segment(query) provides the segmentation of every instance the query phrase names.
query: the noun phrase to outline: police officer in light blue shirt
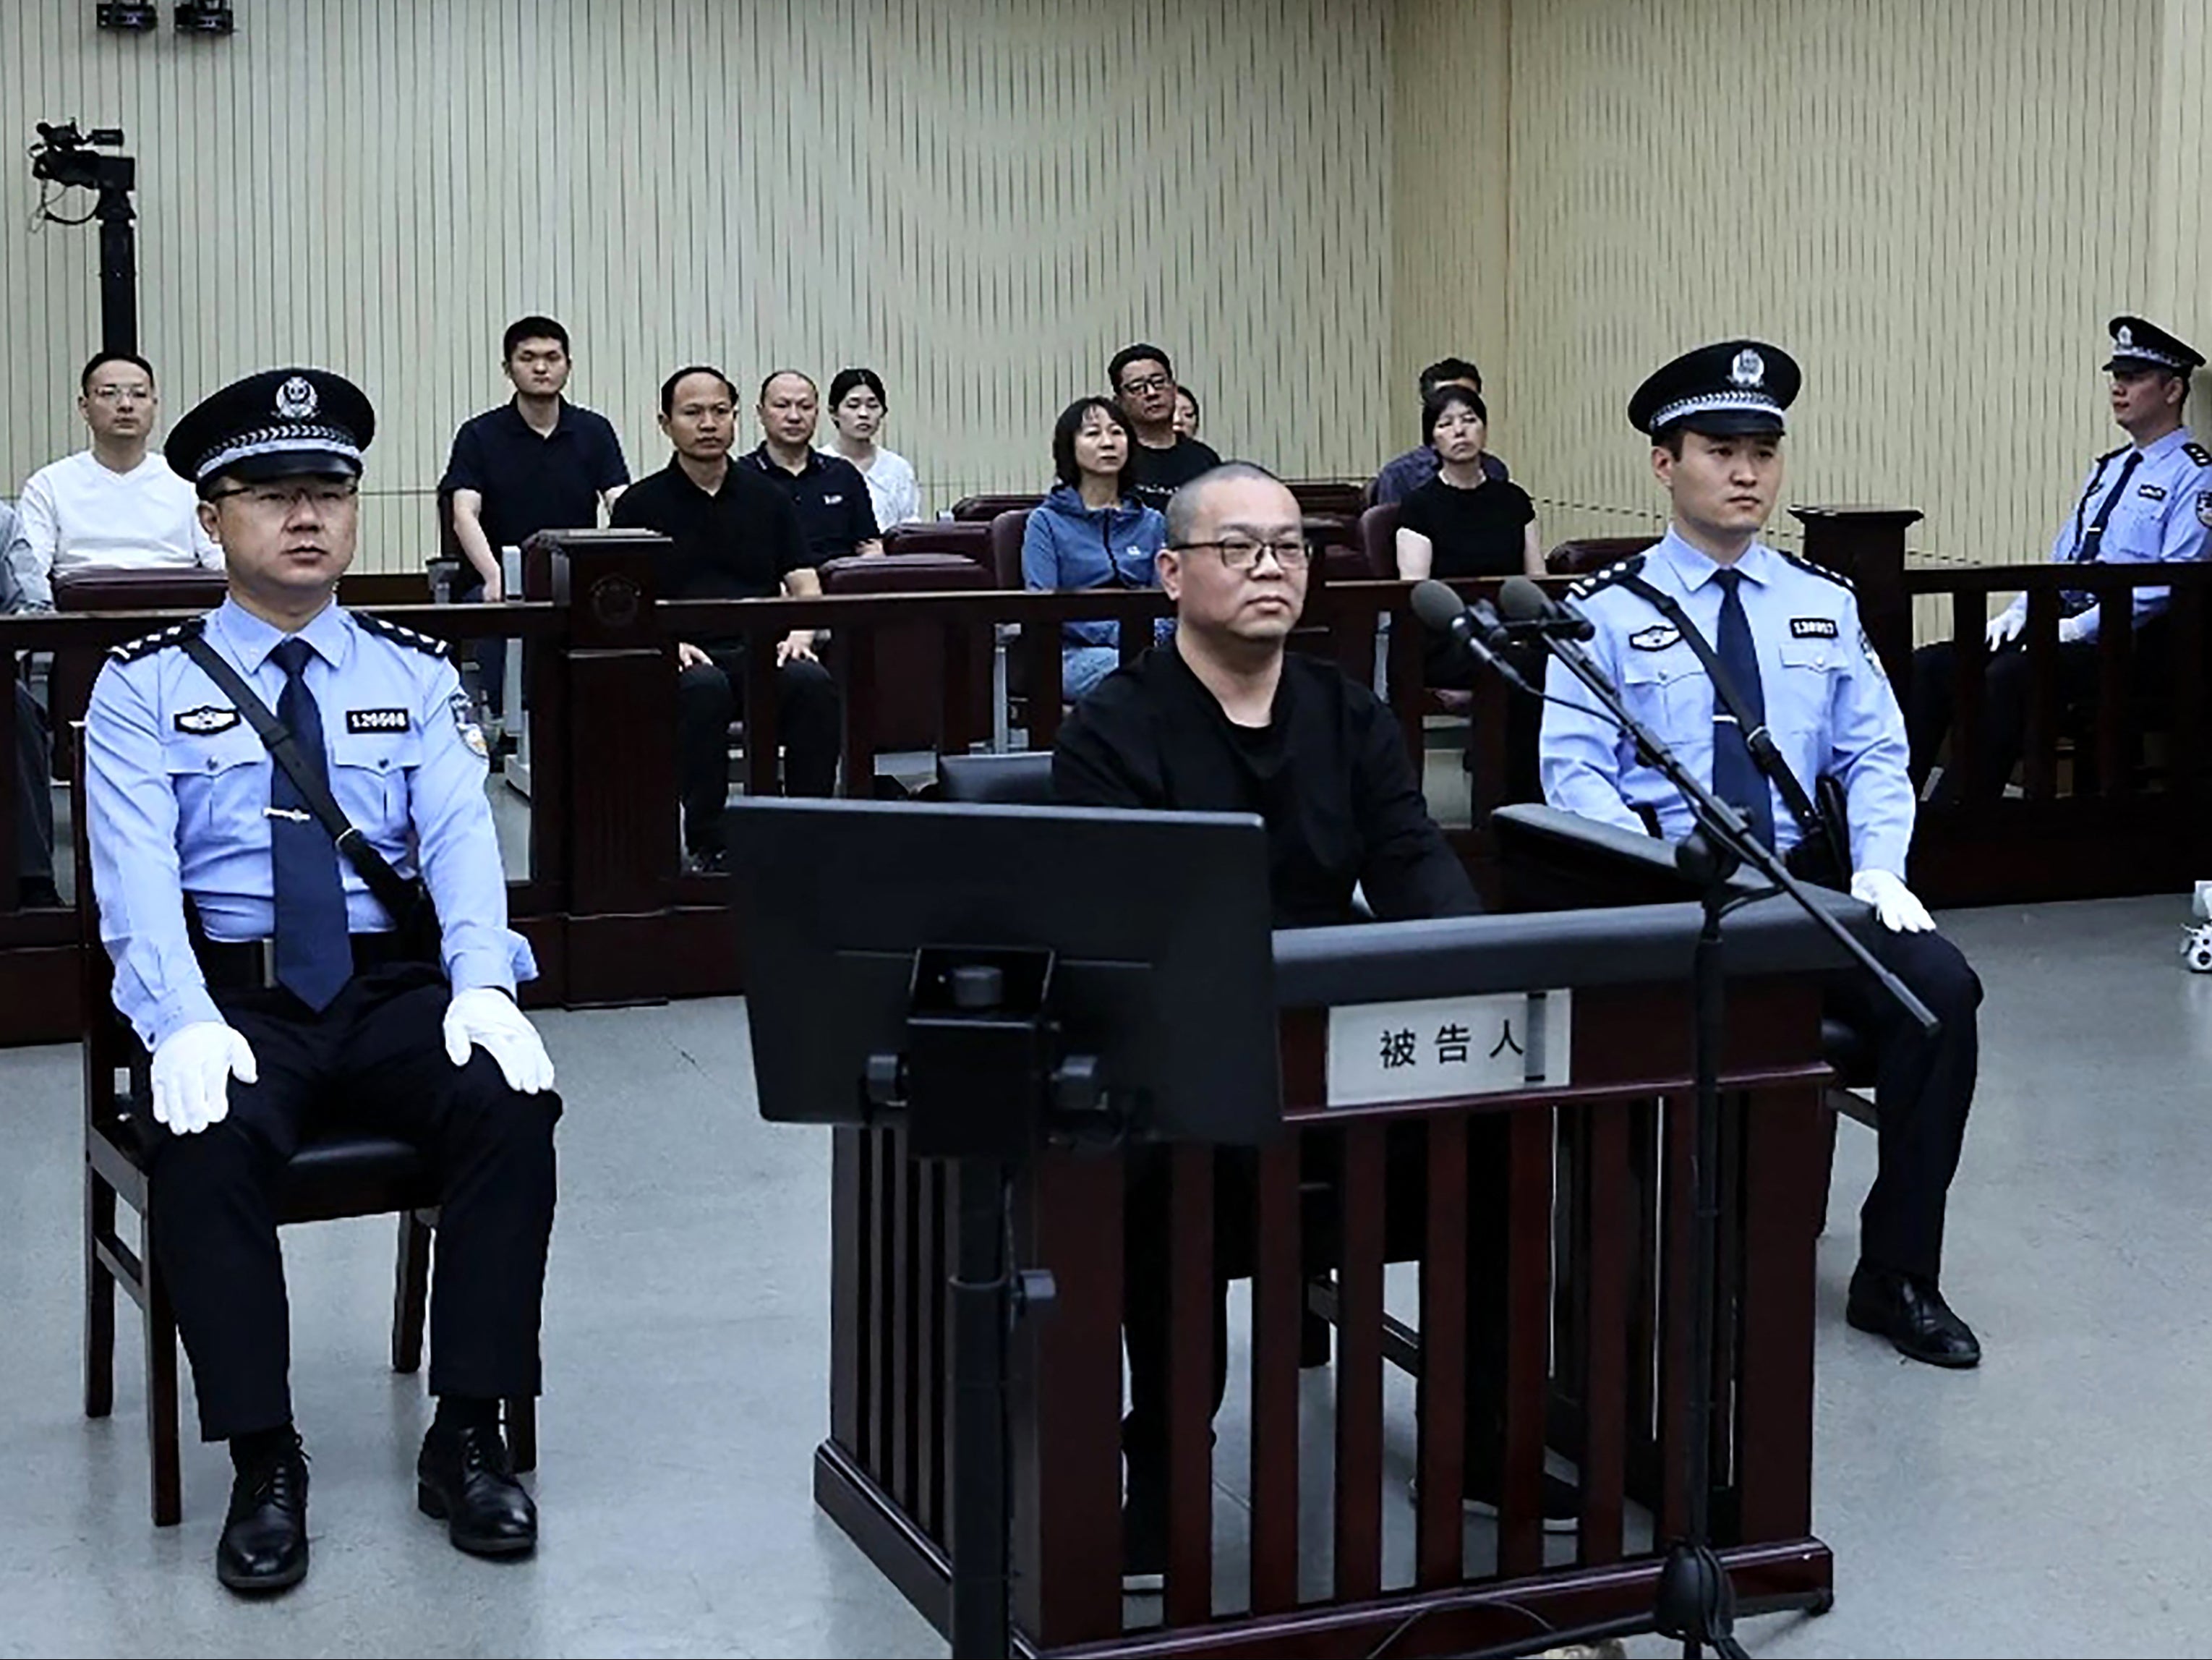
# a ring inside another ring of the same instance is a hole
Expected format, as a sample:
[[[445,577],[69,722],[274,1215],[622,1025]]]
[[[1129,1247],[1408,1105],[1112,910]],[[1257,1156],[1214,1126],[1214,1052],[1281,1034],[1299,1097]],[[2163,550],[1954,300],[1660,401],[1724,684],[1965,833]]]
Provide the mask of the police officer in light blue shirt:
[[[2113,418],[2131,441],[2097,457],[2053,541],[2049,557],[2053,563],[2171,563],[2206,558],[2212,523],[2212,452],[2196,441],[2183,423],[2191,372],[2207,361],[2190,345],[2143,318],[2124,314],[2109,319],[2108,393]],[[2021,754],[2027,715],[2026,595],[2022,593],[1989,623],[1983,716],[1972,776],[1952,779],[1946,792],[1972,802],[2000,798]],[[1913,779],[1921,783],[1932,769],[1952,719],[1954,647],[1946,639],[1916,651],[1908,703]],[[2070,702],[2094,694],[2097,676],[2095,645],[2102,623],[2101,609],[2086,591],[2068,592],[2058,628],[2057,673],[2062,700]],[[2135,588],[2131,612],[2137,677],[2160,672],[2166,648],[2163,619],[2171,593],[2165,587]]]
[[[1832,777],[1846,800],[1851,893],[1874,908],[1880,925],[1869,948],[1938,1015],[1942,1031],[1931,1041],[1862,973],[1838,974],[1830,991],[1835,1012],[1873,1037],[1878,1054],[1879,1173],[1862,1212],[1861,1258],[1850,1284],[1846,1317],[1914,1359],[1952,1368],[1978,1364],[1979,1343],[1945,1300],[1939,1286],[1945,1199],[1958,1161],[1976,1076],[1978,979],[1902,880],[1915,818],[1902,716],[1843,579],[1757,541],[1781,487],[1784,414],[1800,385],[1797,364],[1773,345],[1738,339],[1693,350],[1652,374],[1629,404],[1630,422],[1650,438],[1653,471],[1671,497],[1671,524],[1656,547],[1580,585],[1576,598],[1596,629],[1589,651],[1636,714],[1781,854],[1826,844],[1816,781]],[[1695,824],[1690,807],[1601,711],[1582,684],[1554,662],[1548,677],[1540,750],[1544,793],[1551,805],[1601,821],[1677,840]],[[1729,708],[1686,629],[1702,638],[1752,730]],[[1792,783],[1758,760],[1757,727],[1764,726]]]
[[[534,1547],[537,1518],[501,1440],[497,1403],[538,1390],[538,1310],[554,1198],[552,1067],[514,990],[535,971],[527,946],[507,927],[505,883],[485,792],[486,751],[443,644],[335,604],[335,587],[356,551],[358,481],[374,417],[362,392],[337,374],[283,368],[249,377],[210,396],[173,429],[167,458],[198,490],[202,523],[223,548],[230,597],[216,611],[118,648],[94,685],[86,720],[86,810],[101,934],[114,963],[114,1002],[152,1052],[152,1244],[193,1371],[204,1437],[228,1440],[237,1475],[217,1553],[218,1578],[240,1592],[278,1590],[307,1572],[306,1467],[289,1396],[286,1295],[273,1212],[273,1176],[320,1121],[373,1128],[416,1144],[443,1183],[431,1317],[433,1423],[417,1462],[418,1500],[464,1551],[513,1556]],[[405,935],[316,809],[319,794],[276,763],[245,708],[192,654],[210,648],[292,736],[304,775],[322,781],[360,839],[434,901],[437,942],[427,953]]]

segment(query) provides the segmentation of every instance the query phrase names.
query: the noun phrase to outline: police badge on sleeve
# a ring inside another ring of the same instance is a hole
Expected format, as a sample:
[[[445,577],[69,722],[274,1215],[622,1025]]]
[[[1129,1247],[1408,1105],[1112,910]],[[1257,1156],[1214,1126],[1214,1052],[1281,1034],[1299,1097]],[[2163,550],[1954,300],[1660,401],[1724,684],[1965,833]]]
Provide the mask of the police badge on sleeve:
[[[480,727],[476,721],[472,702],[465,692],[455,692],[449,699],[449,708],[462,743],[477,757],[489,763],[489,748]]]
[[[2196,505],[2196,514],[2200,525],[2212,528],[2212,489],[2197,492]]]

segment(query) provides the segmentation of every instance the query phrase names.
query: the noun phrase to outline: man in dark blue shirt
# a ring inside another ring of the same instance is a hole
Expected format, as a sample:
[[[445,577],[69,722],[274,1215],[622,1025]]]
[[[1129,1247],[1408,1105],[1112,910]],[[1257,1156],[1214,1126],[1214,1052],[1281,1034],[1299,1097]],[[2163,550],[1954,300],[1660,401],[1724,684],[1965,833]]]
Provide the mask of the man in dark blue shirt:
[[[1442,462],[1436,450],[1426,442],[1387,463],[1368,486],[1368,497],[1371,505],[1394,505],[1439,475]],[[1464,386],[1480,398],[1483,384],[1478,366],[1467,360],[1449,356],[1430,365],[1422,371],[1418,381],[1424,405],[1432,392],[1443,386]],[[1487,477],[1503,481],[1510,476],[1505,462],[1486,450],[1481,460]]]
[[[761,385],[757,410],[764,441],[741,459],[785,491],[799,514],[816,568],[830,559],[854,555],[878,555],[884,548],[865,478],[849,461],[812,447],[820,410],[818,392],[811,379],[798,370],[783,369],[770,374]]]

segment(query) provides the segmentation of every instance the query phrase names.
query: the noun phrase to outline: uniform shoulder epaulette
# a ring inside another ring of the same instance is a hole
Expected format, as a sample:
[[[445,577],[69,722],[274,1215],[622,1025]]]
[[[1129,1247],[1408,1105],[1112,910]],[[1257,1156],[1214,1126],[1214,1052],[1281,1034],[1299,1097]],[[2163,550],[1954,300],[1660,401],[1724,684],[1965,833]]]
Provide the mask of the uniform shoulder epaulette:
[[[2132,443],[2122,445],[2097,457],[2096,465],[2101,466],[2123,455],[2133,447]]]
[[[1796,568],[1838,585],[1848,592],[1855,592],[1855,586],[1849,577],[1793,553],[1777,549],[1776,552],[1788,563]]]
[[[371,613],[352,612],[353,620],[366,630],[397,643],[441,659],[448,657],[451,651],[450,642],[422,633]]]
[[[1640,573],[1645,562],[1646,556],[1639,552],[1580,580],[1570,590],[1570,596],[1577,599],[1586,599]]]
[[[197,617],[110,648],[109,656],[117,662],[131,663],[169,648],[179,646],[187,639],[198,636],[204,629],[204,618]]]
[[[2212,450],[2209,450],[2203,445],[2191,441],[2182,447],[2185,453],[2195,465],[2201,468],[2212,467]]]

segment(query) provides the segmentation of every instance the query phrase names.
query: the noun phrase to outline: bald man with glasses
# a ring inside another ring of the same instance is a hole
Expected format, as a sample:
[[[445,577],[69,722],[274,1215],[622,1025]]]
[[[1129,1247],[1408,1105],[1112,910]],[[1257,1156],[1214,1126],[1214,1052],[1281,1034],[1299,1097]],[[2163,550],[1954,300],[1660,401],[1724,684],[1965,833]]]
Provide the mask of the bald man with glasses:
[[[1176,607],[1175,636],[1102,680],[1061,726],[1054,760],[1054,796],[1068,805],[1257,813],[1267,825],[1274,926],[1281,928],[1352,922],[1355,886],[1377,918],[1390,920],[1471,914],[1481,909],[1464,867],[1429,814],[1397,721],[1384,704],[1327,660],[1285,650],[1305,599],[1311,557],[1297,502],[1285,484],[1261,467],[1232,461],[1178,488],[1167,505],[1168,545],[1156,556],[1160,585]],[[1129,1482],[1123,1517],[1124,1590],[1146,1593],[1160,1586],[1166,1550],[1168,1171],[1162,1148],[1133,1152],[1127,1172],[1124,1324],[1129,1359],[1131,1408],[1122,1428]],[[1217,1241],[1249,1235],[1249,1164],[1228,1154],[1216,1161]],[[1213,1404],[1218,1410],[1226,1378],[1225,1279],[1216,1274]],[[1481,1493],[1486,1472],[1472,1469],[1468,1491]]]

